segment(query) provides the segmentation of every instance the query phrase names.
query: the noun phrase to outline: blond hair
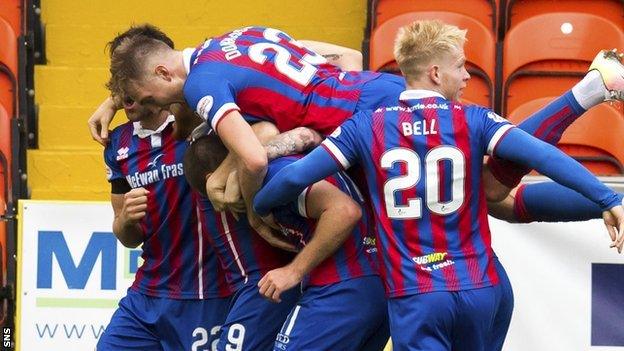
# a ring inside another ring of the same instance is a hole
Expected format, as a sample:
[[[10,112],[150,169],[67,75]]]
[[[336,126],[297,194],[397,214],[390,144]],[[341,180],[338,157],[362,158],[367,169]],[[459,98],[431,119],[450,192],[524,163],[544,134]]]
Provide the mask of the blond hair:
[[[453,25],[446,24],[438,20],[424,20],[414,22],[399,29],[394,46],[394,55],[397,63],[403,75],[408,82],[419,79],[429,63],[434,59],[439,58],[451,51],[453,48],[462,49],[466,39],[466,30],[462,30]]]

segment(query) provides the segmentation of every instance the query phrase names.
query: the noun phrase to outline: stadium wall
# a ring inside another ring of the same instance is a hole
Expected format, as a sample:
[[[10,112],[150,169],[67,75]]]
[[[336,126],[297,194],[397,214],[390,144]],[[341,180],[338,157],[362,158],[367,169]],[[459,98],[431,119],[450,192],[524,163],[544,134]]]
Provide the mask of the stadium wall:
[[[55,199],[108,200],[109,190],[105,180],[101,147],[90,138],[85,121],[107,95],[104,84],[108,77],[108,58],[104,50],[105,44],[131,24],[149,22],[161,27],[173,38],[178,48],[194,47],[207,37],[220,34],[238,27],[250,25],[272,26],[283,30],[296,38],[326,41],[359,49],[362,41],[366,18],[366,0],[306,0],[296,1],[267,0],[259,1],[245,0],[233,2],[221,1],[197,1],[175,2],[159,0],[115,1],[48,0],[42,2],[42,19],[46,26],[46,48],[47,64],[35,67],[36,100],[40,107],[39,122],[39,150],[29,150],[28,157],[29,181],[33,199]],[[126,118],[119,113],[116,117],[117,124]]]

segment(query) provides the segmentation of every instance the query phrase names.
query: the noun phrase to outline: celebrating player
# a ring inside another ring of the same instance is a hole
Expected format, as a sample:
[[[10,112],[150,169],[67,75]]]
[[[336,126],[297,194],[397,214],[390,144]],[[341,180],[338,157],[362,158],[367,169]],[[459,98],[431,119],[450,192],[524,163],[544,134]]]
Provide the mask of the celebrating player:
[[[339,173],[315,184],[303,192],[296,201],[273,211],[275,218],[281,229],[301,250],[291,263],[266,273],[258,283],[261,294],[275,302],[280,302],[282,293],[296,286],[303,280],[302,296],[286,321],[277,337],[275,350],[339,349],[344,350],[380,350],[386,342],[389,335],[383,286],[370,253],[373,249],[367,213],[360,219],[364,201],[355,185],[345,173]],[[226,158],[227,150],[217,136],[212,135],[195,140],[191,149],[197,158],[193,163],[204,169],[204,173],[211,173]],[[296,157],[285,157],[269,162],[268,179],[280,169],[295,161]],[[203,178],[199,178],[198,187],[203,185]],[[328,320],[328,316],[339,316]]]
[[[395,350],[490,350],[502,346],[491,344],[492,337],[507,330],[492,330],[491,323],[498,312],[498,277],[493,264],[485,198],[481,180],[482,158],[486,153],[534,168],[562,184],[573,188],[592,200],[608,215],[615,218],[616,229],[608,225],[613,243],[620,251],[624,243],[624,210],[619,196],[604,186],[584,168],[552,146],[533,138],[487,109],[476,106],[466,106],[456,102],[469,77],[465,69],[463,47],[466,31],[435,21],[421,21],[405,27],[400,33],[396,43],[395,56],[407,83],[407,90],[400,95],[400,103],[358,114],[345,122],[318,148],[302,159],[284,168],[267,183],[257,195],[254,206],[260,215],[266,215],[273,208],[294,198],[308,185],[356,162],[365,169],[369,191],[375,206],[378,242],[383,258],[381,263],[388,293],[391,330]]]

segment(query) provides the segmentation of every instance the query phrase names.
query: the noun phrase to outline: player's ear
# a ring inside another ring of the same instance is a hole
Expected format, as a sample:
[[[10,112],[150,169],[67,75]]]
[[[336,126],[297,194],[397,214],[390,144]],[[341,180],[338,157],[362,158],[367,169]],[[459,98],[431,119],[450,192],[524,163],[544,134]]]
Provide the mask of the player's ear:
[[[427,70],[427,73],[431,81],[435,83],[436,85],[440,85],[442,82],[440,75],[440,66],[433,64],[434,65],[429,66]]]
[[[172,76],[171,73],[166,66],[162,65],[157,65],[154,71],[156,75],[160,78],[169,82],[172,80]]]

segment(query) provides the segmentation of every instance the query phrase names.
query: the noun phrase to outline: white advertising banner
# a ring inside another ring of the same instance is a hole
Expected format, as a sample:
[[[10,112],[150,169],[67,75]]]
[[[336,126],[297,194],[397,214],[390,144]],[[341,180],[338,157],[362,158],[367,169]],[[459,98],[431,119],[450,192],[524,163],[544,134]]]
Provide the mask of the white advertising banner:
[[[140,250],[130,250],[120,245],[111,231],[113,215],[110,203],[100,202],[65,202],[21,201],[19,215],[21,229],[18,242],[18,271],[17,350],[27,351],[42,350],[51,351],[94,350],[98,339],[104,330],[120,299],[132,282],[139,263]]]
[[[490,218],[494,249],[506,269],[513,287],[515,298],[515,307],[510,330],[504,347],[504,351],[584,351],[588,350],[613,351],[624,351],[624,257],[609,247],[610,241],[602,220],[571,223],[550,223],[510,224]]]
[[[140,250],[129,250],[120,245],[111,232],[112,210],[108,202],[62,202],[22,201],[19,214],[21,227],[18,246],[18,273],[17,350],[26,351],[41,350],[52,351],[93,350],[119,300],[133,280],[139,262]],[[494,248],[507,271],[513,286],[515,297],[514,315],[504,351],[624,351],[624,257],[608,247],[610,241],[601,220],[580,223],[532,224],[510,224],[490,218]]]

